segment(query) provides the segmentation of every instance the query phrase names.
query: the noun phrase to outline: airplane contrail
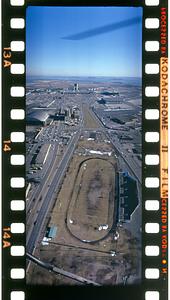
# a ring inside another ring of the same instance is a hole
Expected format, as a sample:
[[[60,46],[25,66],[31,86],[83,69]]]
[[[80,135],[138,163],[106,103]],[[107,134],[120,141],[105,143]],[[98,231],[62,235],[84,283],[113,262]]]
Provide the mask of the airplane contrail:
[[[62,37],[62,39],[69,40],[80,40],[92,37],[94,36],[103,34],[109,32],[117,30],[121,28],[130,26],[141,22],[141,17],[136,17],[136,18],[125,20],[117,23],[113,23],[108,25],[96,28],[95,29],[89,30],[75,34]]]

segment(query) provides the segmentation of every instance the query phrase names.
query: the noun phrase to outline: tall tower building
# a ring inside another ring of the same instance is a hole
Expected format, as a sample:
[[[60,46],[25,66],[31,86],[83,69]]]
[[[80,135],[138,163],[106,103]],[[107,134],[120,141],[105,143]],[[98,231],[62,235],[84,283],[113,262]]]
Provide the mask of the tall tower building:
[[[76,91],[76,93],[79,89],[78,83],[75,83],[74,86],[74,91]]]

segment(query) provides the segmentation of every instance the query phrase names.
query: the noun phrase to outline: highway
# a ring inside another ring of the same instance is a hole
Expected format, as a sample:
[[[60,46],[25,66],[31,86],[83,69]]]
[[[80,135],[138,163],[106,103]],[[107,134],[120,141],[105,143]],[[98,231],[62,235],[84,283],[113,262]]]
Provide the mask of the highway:
[[[57,275],[59,274],[72,279],[79,282],[83,284],[90,285],[99,286],[101,285],[93,281],[87,279],[78,275],[68,272],[49,263],[46,263],[42,261],[34,256],[28,253],[26,253],[26,258],[37,264],[43,268],[47,269],[50,272],[52,272],[56,274]]]
[[[122,151],[121,144],[117,141],[114,140],[114,142],[110,136],[109,134],[108,136],[113,146],[118,152],[121,157],[125,162],[126,163],[133,174],[135,178],[136,178],[140,185],[141,184],[142,184],[141,180],[141,176],[140,174],[141,168],[137,168],[136,165],[135,165],[133,160],[129,157],[127,157],[128,153],[127,155],[123,152]]]
[[[47,182],[51,175],[54,168],[54,172],[56,167],[55,164],[57,160],[58,143],[55,143],[54,145],[53,156],[51,160],[51,164],[48,166],[47,167],[45,166],[43,167],[46,167],[46,171],[44,176],[41,180],[41,182],[37,188],[32,195],[27,203],[26,211],[27,217],[29,211],[32,207],[34,204],[34,209],[36,204],[33,203],[33,199],[36,199],[36,202],[38,202],[38,198],[40,198],[41,194],[44,195],[43,192],[44,192],[43,189],[45,190],[45,187],[47,187]],[[58,133],[60,132],[62,128],[61,124],[60,122],[57,128]],[[54,136],[55,127],[54,126],[53,131],[51,138],[55,137]],[[40,146],[42,143],[41,141],[41,143],[39,142]],[[27,218],[27,224],[28,222],[28,216]]]
[[[41,181],[38,187],[33,194],[29,200],[27,204],[26,211],[28,217],[29,210],[33,207],[31,206],[34,205],[34,209],[35,208],[35,204],[33,204],[33,198],[34,200],[35,198],[37,202],[41,195],[44,195],[44,190],[47,189],[47,182],[51,175],[54,168],[55,166],[56,168],[55,162],[57,159],[57,155],[58,145],[55,145],[55,147],[53,151],[53,158],[50,165],[46,171],[46,172],[45,176],[41,179]],[[28,219],[27,217],[27,221],[28,223]]]
[[[113,139],[110,135],[108,131],[104,125],[97,116],[92,109],[89,108],[91,112],[91,116],[92,114],[94,118],[99,121],[101,126],[105,131],[105,133],[107,137],[110,141],[112,143],[113,147],[118,153],[125,162],[133,174],[135,178],[136,178],[140,185],[142,184],[141,180],[141,176],[140,172],[141,168],[137,168],[135,164],[134,163],[133,159],[129,158],[128,154],[128,152],[126,156],[122,151],[122,147],[121,144],[117,141],[113,140]]]
[[[32,229],[30,232],[29,237],[27,234],[27,243],[26,241],[27,246],[27,250],[29,253],[33,253],[34,248],[36,247],[36,243],[38,240],[42,231],[43,226],[45,221],[45,219],[49,210],[52,206],[54,202],[55,198],[55,192],[58,188],[61,182],[62,182],[63,176],[67,168],[76,146],[80,136],[80,132],[77,133],[77,134],[73,136],[60,163],[51,184],[45,197],[43,201],[43,203],[37,217],[36,224],[33,224]]]
[[[100,127],[94,130],[100,130],[104,132],[107,137],[110,141],[113,147],[117,152],[119,155],[124,161],[127,165],[130,170],[140,185],[142,184],[141,179],[141,168],[138,167],[132,158],[129,157],[128,153],[123,153],[122,150],[122,146],[119,142],[118,140],[113,140],[113,139],[110,135],[107,128],[104,125],[96,114],[91,107],[88,107],[89,111],[89,112],[93,118],[97,121]],[[89,131],[89,128],[85,129],[83,129]]]
[[[26,214],[27,218],[27,237],[26,235],[27,240],[28,240],[31,234],[33,226],[37,219],[37,214],[39,210],[40,210],[43,203],[45,197],[48,192],[49,187],[52,180],[56,171],[58,163],[57,150],[57,146],[56,146],[55,156],[50,165],[48,168],[47,172],[43,179],[42,179],[40,184],[36,190],[35,189],[34,196],[28,201],[29,205],[27,206],[27,210]],[[35,199],[35,201],[31,201],[31,199]]]

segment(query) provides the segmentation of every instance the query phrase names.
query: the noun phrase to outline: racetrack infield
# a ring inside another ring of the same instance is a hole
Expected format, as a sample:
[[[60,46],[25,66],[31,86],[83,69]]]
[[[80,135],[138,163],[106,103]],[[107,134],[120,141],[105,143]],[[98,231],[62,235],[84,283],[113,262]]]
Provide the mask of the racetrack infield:
[[[79,166],[76,178],[74,183],[70,202],[67,214],[67,226],[71,234],[80,240],[86,242],[94,242],[103,238],[106,236],[112,227],[113,223],[114,208],[115,188],[115,170],[114,166],[110,161],[96,157],[96,158],[87,159],[82,162]],[[104,225],[103,229],[100,228]]]

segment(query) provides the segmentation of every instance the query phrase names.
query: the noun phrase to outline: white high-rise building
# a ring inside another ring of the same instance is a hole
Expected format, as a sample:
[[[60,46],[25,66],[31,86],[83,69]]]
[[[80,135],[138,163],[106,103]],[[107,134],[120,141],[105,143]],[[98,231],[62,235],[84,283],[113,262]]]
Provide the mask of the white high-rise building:
[[[78,83],[75,83],[74,86],[74,91],[78,91],[79,89]]]

